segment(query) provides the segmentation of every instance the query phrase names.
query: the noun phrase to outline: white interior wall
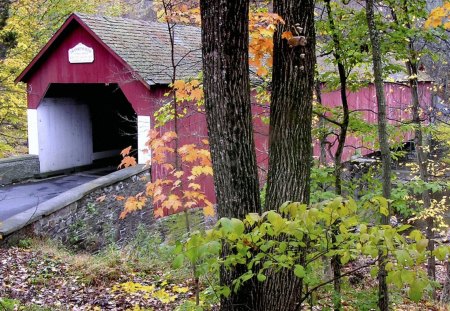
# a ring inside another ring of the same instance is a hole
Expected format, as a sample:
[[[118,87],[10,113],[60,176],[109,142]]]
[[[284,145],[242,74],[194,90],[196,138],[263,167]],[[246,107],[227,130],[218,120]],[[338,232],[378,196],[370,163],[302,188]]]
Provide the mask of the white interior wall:
[[[38,137],[37,141],[41,172],[47,172],[79,166],[91,164],[93,159],[92,127],[88,105],[71,98],[44,98],[37,109],[37,129]]]
[[[27,111],[28,139],[28,144],[29,154],[35,155],[39,155],[38,134],[38,119],[37,110],[35,109],[28,109]]]
[[[146,145],[147,142],[149,138],[148,136],[150,129],[151,124],[150,117],[151,116],[138,116],[137,118],[138,140],[138,163],[141,164],[146,164],[150,162],[151,158],[151,154]],[[148,149],[148,152],[143,151]]]

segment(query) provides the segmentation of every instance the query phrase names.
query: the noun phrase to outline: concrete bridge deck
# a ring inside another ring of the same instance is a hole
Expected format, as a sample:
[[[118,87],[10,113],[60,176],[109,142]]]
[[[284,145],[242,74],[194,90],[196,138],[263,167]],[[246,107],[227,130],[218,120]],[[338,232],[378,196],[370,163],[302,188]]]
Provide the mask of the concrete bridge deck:
[[[104,168],[100,169],[94,169],[69,175],[65,175],[41,180],[35,180],[30,182],[4,186],[0,188],[0,222],[2,222],[9,218],[26,210],[31,209],[48,200],[55,197],[64,192],[93,180],[112,172],[115,168]]]

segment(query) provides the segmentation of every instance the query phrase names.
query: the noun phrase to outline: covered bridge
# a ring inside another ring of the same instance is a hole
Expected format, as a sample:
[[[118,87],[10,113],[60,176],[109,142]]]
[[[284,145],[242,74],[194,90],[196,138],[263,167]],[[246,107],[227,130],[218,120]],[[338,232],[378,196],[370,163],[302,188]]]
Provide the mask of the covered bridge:
[[[145,152],[148,132],[154,124],[154,113],[167,99],[163,96],[172,80],[173,73],[170,41],[166,24],[153,22],[98,16],[90,16],[76,13],[71,15],[15,81],[27,83],[28,101],[28,123],[29,153],[39,155],[41,172],[47,172],[91,164],[96,160],[118,155],[121,149],[131,145],[138,150],[138,163],[146,163],[151,155]],[[201,68],[200,28],[176,25],[175,30],[174,62],[177,66],[176,79],[196,78]],[[400,83],[386,83],[388,114],[391,119],[408,119],[407,109],[410,105],[410,96],[408,87]],[[349,94],[349,102],[351,110],[360,110],[367,122],[376,122],[376,105],[373,84]],[[204,139],[206,135],[205,115],[195,113],[182,120],[180,131],[182,140],[190,143]],[[259,165],[265,167],[267,162],[267,126],[259,126],[255,133]],[[322,102],[331,106],[340,105],[339,90],[322,94]],[[430,103],[429,80],[423,79],[421,86],[422,101],[426,104]],[[364,155],[371,151],[367,149],[345,148],[344,159],[348,160],[354,154]],[[213,194],[212,183],[205,183],[206,191],[212,199]],[[349,138],[348,145],[357,146],[361,144],[357,138]],[[161,167],[152,167],[152,175],[159,174]],[[320,152],[316,143],[315,156]]]
[[[161,23],[86,15],[76,13],[71,15],[15,81],[27,83],[28,109],[28,133],[29,153],[39,155],[41,173],[90,164],[95,160],[119,154],[120,150],[130,145],[139,150],[138,159],[139,163],[145,163],[150,157],[143,152],[154,111],[159,108],[164,100],[163,95],[172,79],[171,53],[167,26]],[[196,76],[201,66],[200,28],[184,26],[176,28],[175,57],[177,64],[177,78],[182,79]]]

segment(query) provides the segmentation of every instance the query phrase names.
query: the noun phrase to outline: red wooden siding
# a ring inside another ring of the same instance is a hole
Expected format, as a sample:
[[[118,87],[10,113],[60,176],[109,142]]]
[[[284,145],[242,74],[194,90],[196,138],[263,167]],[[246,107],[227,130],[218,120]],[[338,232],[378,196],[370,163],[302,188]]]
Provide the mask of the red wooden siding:
[[[24,80],[28,85],[28,108],[36,109],[51,83],[118,83],[120,87],[138,115],[148,115],[151,113],[150,106],[150,97],[148,88],[140,81],[136,77],[129,67],[122,63],[95,38],[81,26],[77,22],[73,21],[65,30],[62,36],[58,37],[34,66]],[[94,63],[70,64],[68,58],[68,50],[76,45],[80,42],[94,49]]]
[[[410,89],[406,86],[400,84],[388,83],[385,86],[388,107],[388,118],[391,119],[390,123],[393,124],[410,120],[410,110],[411,100]],[[189,113],[187,117],[179,120],[180,146],[187,144],[200,144],[202,139],[207,138],[206,120],[204,115],[200,113]],[[371,85],[356,92],[349,92],[348,95],[349,106],[351,111],[358,110],[366,121],[373,124],[377,123],[377,107],[374,87]],[[266,177],[268,161],[268,136],[269,126],[263,123],[260,118],[254,117],[254,129],[255,145],[257,156],[260,175],[260,186],[264,185]],[[353,155],[358,154],[363,156],[374,152],[373,147],[373,142],[363,141],[361,138],[349,136],[346,143],[348,147],[344,148],[343,161],[349,161]],[[340,94],[338,90],[331,92],[324,92],[322,95],[323,104],[332,107],[341,106]],[[429,107],[431,102],[431,92],[429,91],[430,83],[421,83],[419,89],[421,102],[424,108]],[[209,199],[214,202],[214,191],[212,178],[207,177],[203,181],[202,186]],[[167,173],[161,166],[155,165],[152,168],[152,174],[153,178],[163,178]],[[268,111],[261,106],[253,105],[253,112],[254,116],[261,115],[267,116]],[[152,100],[154,103],[168,101],[162,97],[167,88],[151,93],[160,97]],[[313,146],[314,156],[318,157],[320,153],[319,141],[315,141]],[[168,130],[173,130],[173,124],[170,123],[159,130],[162,133]],[[410,140],[413,133],[409,133],[399,138],[403,142]],[[354,149],[355,145],[359,147],[364,146],[364,148]],[[165,212],[170,215],[170,210]],[[327,161],[331,162],[329,156]],[[151,123],[154,124],[154,118]]]

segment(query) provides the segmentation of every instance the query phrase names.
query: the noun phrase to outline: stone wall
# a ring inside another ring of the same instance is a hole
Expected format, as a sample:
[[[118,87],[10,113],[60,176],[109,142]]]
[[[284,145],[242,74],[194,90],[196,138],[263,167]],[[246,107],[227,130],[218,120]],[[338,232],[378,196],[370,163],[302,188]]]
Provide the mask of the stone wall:
[[[9,184],[31,178],[40,173],[40,168],[39,157],[36,155],[24,155],[15,157],[0,159],[0,185],[4,185]]]
[[[21,239],[33,236],[42,236],[59,240],[64,244],[72,248],[93,251],[99,249],[112,242],[121,245],[133,238],[138,226],[150,227],[154,223],[153,210],[149,204],[139,211],[130,214],[124,219],[120,221],[119,216],[124,207],[126,201],[122,199],[144,191],[149,178],[148,169],[131,168],[116,172],[75,188],[38,206],[34,211],[28,211],[11,218],[8,224],[0,225],[0,232],[7,244],[12,244]]]

